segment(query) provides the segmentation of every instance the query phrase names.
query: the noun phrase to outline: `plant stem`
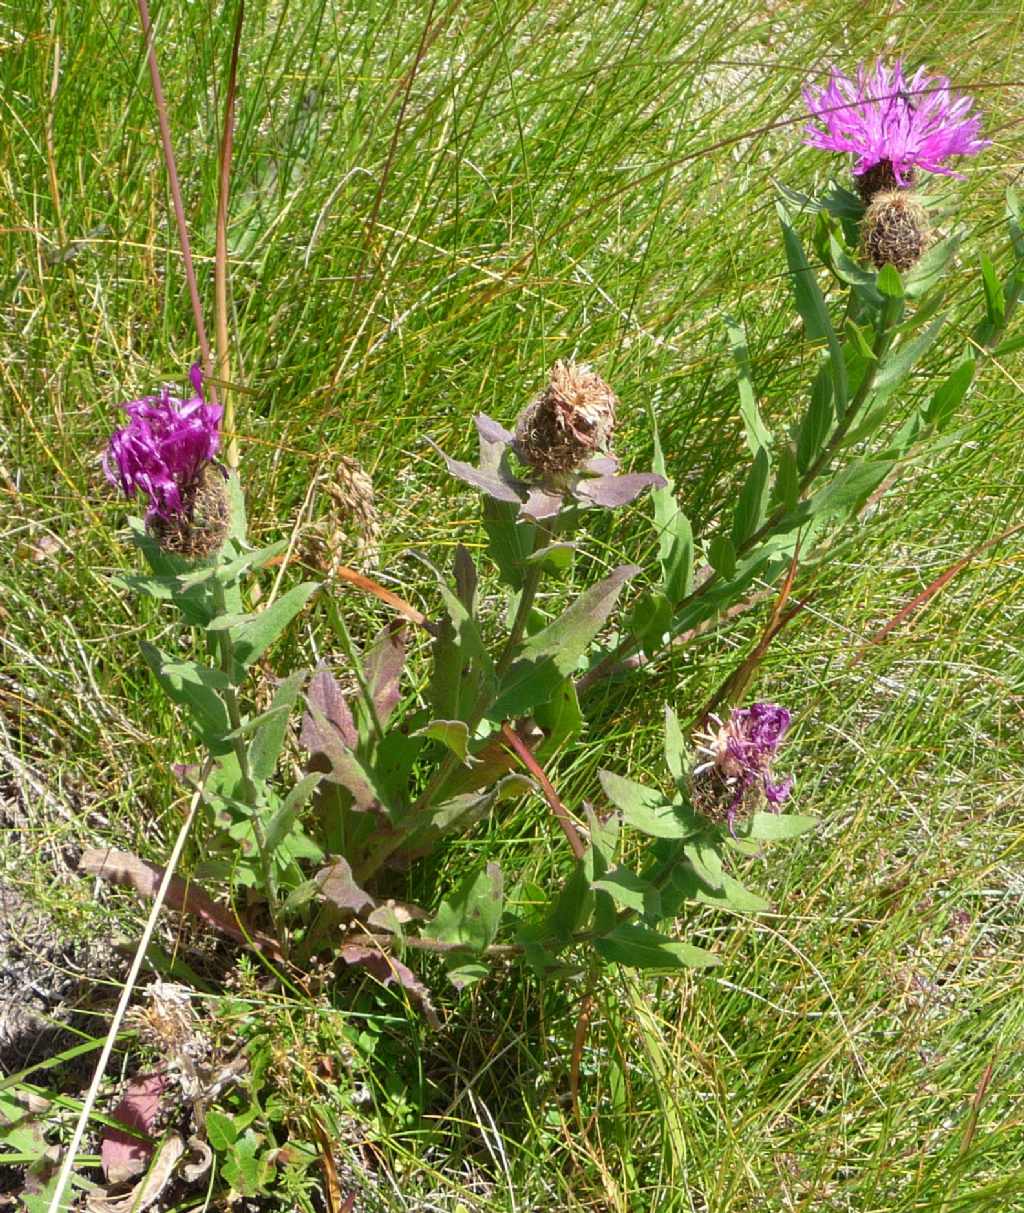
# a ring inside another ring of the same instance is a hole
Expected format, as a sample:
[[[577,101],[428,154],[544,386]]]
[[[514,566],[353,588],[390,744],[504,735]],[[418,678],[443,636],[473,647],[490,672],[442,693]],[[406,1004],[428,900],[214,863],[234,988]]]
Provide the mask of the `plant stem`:
[[[234,114],[239,47],[244,11],[244,0],[239,0],[230,63],[225,104],[222,138],[219,153],[219,175],[216,226],[215,271],[215,317],[217,348],[217,373],[223,387],[223,425],[227,440],[225,460],[229,468],[238,468],[238,447],[234,413],[234,401],[230,386],[229,330],[228,321],[228,252],[227,237],[231,166],[235,118]]]

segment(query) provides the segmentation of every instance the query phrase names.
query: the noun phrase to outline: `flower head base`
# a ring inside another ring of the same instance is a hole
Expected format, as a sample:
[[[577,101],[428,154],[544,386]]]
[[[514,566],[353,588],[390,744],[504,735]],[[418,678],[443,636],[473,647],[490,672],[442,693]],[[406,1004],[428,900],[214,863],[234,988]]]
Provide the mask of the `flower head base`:
[[[553,366],[549,384],[519,416],[516,427],[514,450],[524,463],[541,473],[556,474],[576,471],[586,460],[607,451],[614,427],[617,398],[607,383],[587,365],[560,361]]]
[[[981,115],[972,112],[973,98],[952,94],[946,76],[926,77],[923,67],[907,79],[900,59],[890,69],[879,58],[872,69],[861,64],[854,80],[833,68],[824,87],[806,86],[803,95],[812,120],[805,129],[805,141],[812,147],[855,154],[854,176],[866,202],[879,190],[908,187],[913,184],[915,168],[944,175],[960,176],[945,165],[952,155],[975,155],[991,144],[980,137]]]
[[[113,433],[103,460],[106,477],[130,499],[140,489],[150,498],[145,521],[163,547],[190,557],[207,555],[221,545],[227,528],[227,506],[222,477],[210,467],[220,445],[221,406],[207,403],[203,395],[201,369],[195,364],[189,372],[195,395],[185,400],[172,396],[166,386],[159,396],[145,397],[122,405],[130,418],[127,425]]]
[[[861,229],[861,234],[864,254],[878,270],[890,264],[900,271],[908,270],[914,266],[930,243],[931,235],[926,211],[912,193],[898,190],[878,192],[868,206]]]
[[[791,717],[787,709],[771,703],[755,703],[750,708],[732,709],[727,723],[712,715],[716,729],[697,735],[698,751],[706,759],[693,770],[693,786],[695,807],[713,821],[727,823],[731,831],[740,813],[749,814],[764,800],[776,813],[790,794],[793,784],[791,775],[775,783],[771,767],[779,745],[790,725]]]

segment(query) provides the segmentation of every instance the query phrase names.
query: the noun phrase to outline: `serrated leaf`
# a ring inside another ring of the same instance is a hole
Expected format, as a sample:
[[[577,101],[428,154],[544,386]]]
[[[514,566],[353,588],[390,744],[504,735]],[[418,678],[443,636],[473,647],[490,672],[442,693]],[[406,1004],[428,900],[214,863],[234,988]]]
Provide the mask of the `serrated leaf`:
[[[487,719],[498,721],[528,714],[535,706],[548,700],[564,679],[571,675],[609,615],[625,582],[639,572],[638,566],[622,566],[586,591],[559,617],[527,640],[518,659],[509,670],[499,687],[497,696],[487,712]]]
[[[396,957],[374,948],[361,945],[347,944],[339,949],[340,958],[350,966],[364,968],[385,986],[395,985],[407,993],[411,1002],[419,1006],[431,1027],[437,1030],[441,1024],[426,987],[406,965]]]
[[[769,812],[759,812],[752,815],[747,827],[742,832],[744,837],[759,841],[773,841],[793,838],[812,830],[820,824],[820,818],[795,814],[777,814]]]
[[[698,828],[690,812],[668,802],[660,792],[606,770],[600,770],[598,774],[601,785],[607,797],[622,814],[625,823],[651,837],[659,838],[678,839],[691,837]]]
[[[347,914],[360,915],[376,906],[376,899],[359,886],[354,879],[351,867],[345,858],[340,856],[316,873],[315,879],[322,897]]]
[[[722,963],[719,957],[694,945],[674,940],[641,926],[627,923],[618,926],[603,936],[594,940],[595,949],[606,960],[632,967],[659,970],[671,970],[717,966]]]

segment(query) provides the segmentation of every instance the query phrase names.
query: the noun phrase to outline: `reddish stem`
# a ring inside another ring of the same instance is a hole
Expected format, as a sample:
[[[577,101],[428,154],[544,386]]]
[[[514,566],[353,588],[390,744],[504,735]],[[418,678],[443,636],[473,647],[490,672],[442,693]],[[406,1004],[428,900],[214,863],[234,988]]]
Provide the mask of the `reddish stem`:
[[[567,839],[576,859],[581,859],[585,852],[585,847],[568,811],[562,803],[549,779],[528,747],[508,723],[504,722],[501,727],[502,734],[506,741],[540,785],[546,800]]]

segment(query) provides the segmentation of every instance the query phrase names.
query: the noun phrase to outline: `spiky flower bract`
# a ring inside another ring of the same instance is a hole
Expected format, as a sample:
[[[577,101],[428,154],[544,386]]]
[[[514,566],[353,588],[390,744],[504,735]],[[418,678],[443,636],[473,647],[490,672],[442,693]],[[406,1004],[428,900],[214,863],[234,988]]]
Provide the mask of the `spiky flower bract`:
[[[711,717],[716,728],[697,735],[698,751],[705,759],[693,770],[695,806],[711,820],[726,822],[731,830],[738,815],[753,811],[762,800],[777,812],[790,793],[793,785],[792,776],[776,781],[771,767],[780,744],[791,723],[791,714],[786,708],[770,703],[758,702],[747,708],[732,708],[727,722]]]
[[[915,265],[930,243],[931,235],[926,211],[911,192],[898,190],[878,191],[868,206],[861,228],[863,250],[877,270],[890,264],[900,271],[907,271]]]
[[[807,85],[802,92],[812,120],[805,129],[805,142],[823,150],[852,153],[857,158],[852,172],[866,201],[879,189],[906,188],[913,184],[915,170],[920,169],[937,174],[959,176],[946,163],[956,155],[975,155],[991,144],[980,137],[981,115],[973,111],[973,97],[951,93],[948,77],[926,75],[923,67],[908,78],[899,59],[891,68],[878,59],[873,68],[862,63],[853,79],[833,67],[825,86]]]

